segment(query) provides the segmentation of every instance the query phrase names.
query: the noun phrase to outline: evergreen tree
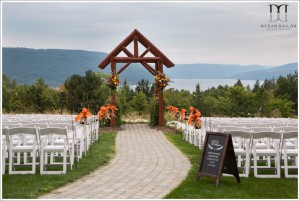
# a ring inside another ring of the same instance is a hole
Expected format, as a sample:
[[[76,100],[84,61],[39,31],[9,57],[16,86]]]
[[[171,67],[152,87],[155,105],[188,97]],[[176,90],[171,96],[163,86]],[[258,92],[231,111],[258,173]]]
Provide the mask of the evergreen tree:
[[[240,79],[239,79],[236,84],[233,85],[236,86],[243,87],[243,85]]]
[[[258,91],[260,88],[260,82],[261,81],[257,80],[256,81],[253,88],[252,92],[254,93],[258,92]]]
[[[201,92],[199,82],[196,86],[196,88],[192,95],[192,106],[200,110],[200,112],[203,108],[202,92],[201,94]]]

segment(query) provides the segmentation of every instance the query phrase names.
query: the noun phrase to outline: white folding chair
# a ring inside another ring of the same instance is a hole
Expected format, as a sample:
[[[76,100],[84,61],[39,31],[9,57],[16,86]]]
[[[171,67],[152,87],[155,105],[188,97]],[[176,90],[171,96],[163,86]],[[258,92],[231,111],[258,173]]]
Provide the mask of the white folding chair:
[[[38,128],[40,137],[41,148],[40,159],[40,174],[65,174],[67,170],[67,154],[69,154],[70,168],[72,169],[71,163],[70,152],[70,148],[68,138],[68,133],[67,128],[58,128],[50,127],[48,128]],[[51,164],[48,163],[48,155],[50,152],[50,157],[52,153],[53,154],[59,153],[63,159],[62,163],[59,161],[55,161]],[[47,166],[51,166],[50,165],[60,166],[61,165],[62,166],[62,170],[47,170]],[[59,138],[63,138],[64,144],[57,144],[56,145],[55,140]]]
[[[298,171],[298,131],[291,131],[289,132],[283,132],[282,135],[282,154],[284,162],[284,166],[283,166],[286,178],[298,178],[298,174],[289,174],[289,169],[297,169]],[[291,165],[289,163],[290,161]]]
[[[241,177],[249,177],[250,167],[250,159],[251,153],[250,148],[251,136],[251,132],[247,131],[239,130],[224,130],[224,133],[232,134],[231,135],[233,139],[236,143],[235,148],[234,146],[234,151],[237,158],[237,164],[238,168],[243,170],[242,173],[239,173],[240,178]]]
[[[252,144],[253,142],[252,149],[253,156],[254,170],[254,176],[260,178],[280,178],[280,145],[281,133],[277,132],[269,131],[263,131],[261,132],[253,132],[252,135]],[[258,171],[263,169],[275,169],[275,170],[274,174],[264,173],[266,174],[259,174]],[[256,144],[258,143],[258,139],[262,140],[261,142],[265,143],[266,144],[266,148],[262,148],[258,149]],[[266,163],[266,165],[261,165],[260,162]],[[273,168],[272,162],[274,162],[274,166]]]
[[[19,127],[17,128],[10,128],[7,130],[7,134],[9,143],[9,174],[35,174],[36,168],[36,156],[38,148],[37,139],[38,134],[36,128]],[[19,160],[17,164],[14,163],[14,157],[15,153],[19,154],[22,156],[23,154],[23,163]],[[32,166],[31,170],[15,170],[17,165],[22,166],[26,166],[30,165]],[[17,142],[17,144],[14,144],[14,136],[18,136],[22,139]],[[30,154],[33,161],[29,162],[27,161],[27,153],[32,153]],[[32,143],[31,144],[27,144],[27,139],[32,139]]]
[[[79,146],[82,140],[82,139],[77,136],[76,128],[76,124],[62,123],[53,123],[49,124],[49,128],[50,127],[67,128],[68,132],[68,138],[70,146],[71,156],[71,164],[73,167],[75,155],[75,148],[76,150],[76,155],[78,160],[79,150],[79,148],[81,152],[82,151]],[[58,144],[64,144],[64,140],[62,139],[56,139],[55,143]]]
[[[6,160],[8,157],[8,151],[7,144],[8,146],[7,139],[7,128],[3,128],[2,126],[2,134],[1,138],[2,136],[1,142],[2,140],[2,175],[5,174],[6,166]]]

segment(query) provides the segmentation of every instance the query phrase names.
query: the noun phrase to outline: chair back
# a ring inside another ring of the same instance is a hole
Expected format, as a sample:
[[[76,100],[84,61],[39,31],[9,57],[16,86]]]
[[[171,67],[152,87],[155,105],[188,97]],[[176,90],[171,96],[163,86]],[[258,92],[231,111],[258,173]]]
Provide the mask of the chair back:
[[[247,131],[239,130],[224,130],[224,134],[225,133],[231,134],[232,137],[238,137],[246,139],[250,139],[251,137],[251,132]]]
[[[17,145],[21,145],[23,142],[23,145],[25,145],[27,144],[27,140],[35,140],[32,142],[36,143],[38,138],[38,134],[37,129],[36,127],[19,127],[15,128],[8,128],[7,132],[8,140],[11,144],[15,138]]]
[[[252,138],[255,139],[267,138],[276,139],[281,139],[281,134],[280,132],[268,131],[261,131],[259,132],[253,132],[252,134]]]
[[[47,128],[48,126],[48,124],[46,123],[33,123],[29,124],[22,124],[22,127],[32,127]]]
[[[1,125],[3,126],[2,127],[12,128],[19,127],[20,127],[20,124],[18,123],[7,123],[9,124],[6,123]]]
[[[34,127],[19,127],[15,128],[9,128],[8,131],[8,136],[23,134],[32,135],[36,135],[37,137],[37,129]]]
[[[298,138],[298,131],[290,131],[288,132],[283,132],[282,135],[282,139],[285,139]]]
[[[39,134],[40,136],[51,135],[62,135],[67,136],[67,130],[66,128],[54,127],[50,127],[46,128],[39,128],[38,131],[39,129]]]
[[[218,131],[221,132],[225,132],[226,129],[226,131],[231,130],[235,130],[239,131],[237,130],[242,131],[244,130],[243,126],[240,126],[236,125],[234,126],[218,126]]]
[[[64,123],[53,123],[49,124],[49,127],[65,128],[67,128],[67,130],[72,130],[76,128],[76,124]]]
[[[281,127],[275,127],[272,129],[276,132],[282,132],[280,131],[285,132],[294,132],[292,131],[297,132],[298,131],[298,127],[287,126],[283,126]]]
[[[252,132],[271,132],[272,130],[272,128],[270,127],[253,127],[249,128],[245,128],[245,131]]]

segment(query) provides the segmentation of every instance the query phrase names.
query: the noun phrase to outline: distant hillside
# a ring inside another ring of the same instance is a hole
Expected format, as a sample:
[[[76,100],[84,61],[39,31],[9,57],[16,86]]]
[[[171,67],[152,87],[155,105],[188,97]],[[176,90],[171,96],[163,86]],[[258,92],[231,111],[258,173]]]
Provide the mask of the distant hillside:
[[[263,70],[259,70],[245,73],[240,73],[232,76],[231,78],[245,80],[258,80],[271,79],[274,77],[276,80],[280,75],[282,76],[286,76],[289,74],[293,74],[298,68],[298,63],[290,63],[281,66]]]
[[[105,70],[102,70],[97,67],[100,62],[108,55],[102,52],[97,52],[77,50],[49,49],[10,48],[2,48],[2,61],[3,73],[7,75],[10,79],[15,79],[17,83],[30,84],[37,78],[43,78],[48,85],[57,87],[65,81],[69,77],[74,74],[84,75],[85,71],[90,70],[97,72],[110,73],[110,66],[107,66]],[[164,68],[167,76],[173,79],[202,79],[226,79],[230,78],[239,79],[258,79],[263,80],[267,78],[278,77],[278,75],[286,75],[294,72],[298,65],[297,63],[293,63],[274,68],[257,65],[244,66],[240,65],[204,64],[178,64],[171,68]],[[128,68],[123,71],[120,76],[121,81],[124,81],[125,77],[129,84],[135,84],[142,79],[147,79],[151,82],[155,80],[153,77],[144,67],[139,64],[131,64]],[[116,69],[120,68],[125,64],[119,64]]]
[[[252,71],[257,70],[263,70],[267,69],[267,67],[256,65],[245,66],[239,65],[234,65],[212,64],[205,64],[199,63],[201,64],[178,64],[173,68],[167,69],[166,71],[169,77],[175,79],[196,79],[194,78],[203,79],[223,79],[230,78],[234,75],[238,73],[243,73]]]
[[[37,78],[43,78],[47,84],[57,87],[65,81],[69,77],[74,74],[84,75],[85,71],[90,70],[97,72],[110,73],[110,65],[104,70],[97,68],[98,64],[108,55],[106,53],[89,51],[75,50],[49,49],[40,49],[18,48],[2,48],[3,73],[5,74],[11,79],[15,79],[18,83],[31,84]],[[123,71],[120,77],[122,81],[126,78],[129,83],[133,84],[142,78],[152,80],[154,80],[150,73],[138,64],[131,64],[127,69]],[[135,76],[131,76],[133,72]],[[120,68],[121,64],[118,68]]]

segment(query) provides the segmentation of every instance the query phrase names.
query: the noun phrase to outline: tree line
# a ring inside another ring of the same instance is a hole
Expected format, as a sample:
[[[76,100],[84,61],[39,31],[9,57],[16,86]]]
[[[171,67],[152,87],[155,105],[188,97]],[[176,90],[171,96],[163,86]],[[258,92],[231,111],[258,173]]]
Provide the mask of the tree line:
[[[193,92],[171,88],[164,90],[165,106],[172,105],[179,108],[183,108],[187,109],[191,106],[197,108],[201,111],[202,115],[209,116],[244,117],[296,117],[298,110],[298,71],[285,77],[281,76],[277,79],[264,80],[264,82],[257,81],[252,89],[248,86],[243,86],[240,80],[233,86],[221,86],[215,87],[202,91],[201,87],[198,83]],[[10,80],[6,75],[2,74],[2,113],[9,113],[79,113],[83,107],[88,107],[93,114],[96,114],[101,106],[110,102],[110,88],[106,85],[107,75],[97,72],[93,72],[89,70],[83,76],[75,74],[70,77],[58,88],[54,88],[46,84],[43,79],[36,79],[34,83],[30,85],[17,84],[15,80]],[[120,114],[129,114],[132,112],[137,112],[141,114],[150,114],[151,110],[156,102],[155,91],[155,85],[146,80],[141,79],[137,84],[135,89],[127,85],[126,81],[116,90],[117,104]]]

